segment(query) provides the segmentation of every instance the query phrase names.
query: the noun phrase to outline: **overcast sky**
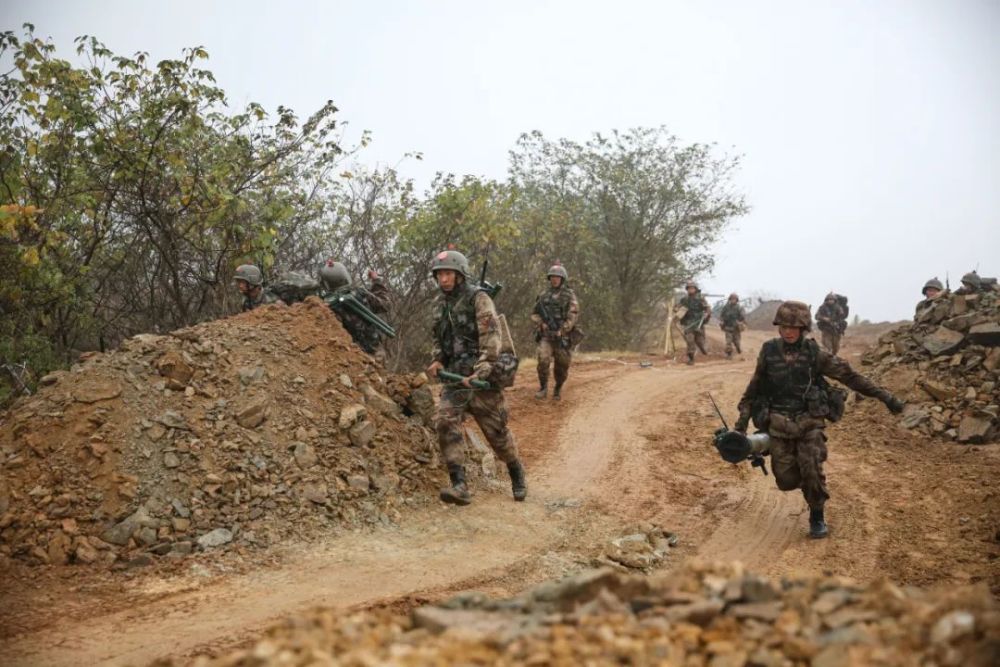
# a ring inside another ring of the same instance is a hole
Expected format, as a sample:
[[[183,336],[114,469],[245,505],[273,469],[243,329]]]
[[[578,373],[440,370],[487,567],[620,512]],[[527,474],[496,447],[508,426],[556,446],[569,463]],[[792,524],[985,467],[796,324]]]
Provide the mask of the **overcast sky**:
[[[403,162],[401,171],[424,185],[436,171],[504,178],[508,152],[521,132],[539,129],[549,136],[584,140],[592,131],[663,125],[685,141],[711,142],[746,157],[737,181],[754,209],[725,236],[714,275],[700,277],[707,292],[764,291],[817,304],[830,288],[850,296],[853,313],[875,320],[909,318],[924,280],[950,272],[953,288],[959,275],[979,264],[981,274],[1000,274],[1000,0],[729,2],[436,2],[168,1],[1,1],[0,28],[14,29],[29,20],[70,58],[73,36],[93,34],[118,53],[148,52],[154,60],[176,56],[184,46],[204,45],[211,55],[209,65],[235,105],[257,100],[271,110],[281,103],[306,116],[332,98],[355,131],[370,129],[375,137],[362,162],[396,164],[407,151],[422,151],[424,162]]]

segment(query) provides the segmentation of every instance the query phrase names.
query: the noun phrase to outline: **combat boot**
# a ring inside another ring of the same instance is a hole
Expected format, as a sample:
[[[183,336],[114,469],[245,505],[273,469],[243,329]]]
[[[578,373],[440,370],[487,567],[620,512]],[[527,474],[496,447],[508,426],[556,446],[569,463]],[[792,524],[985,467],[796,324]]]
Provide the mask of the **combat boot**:
[[[687,365],[694,365],[694,353],[688,353],[687,355],[688,359],[687,361]]]
[[[547,390],[547,386],[542,384],[539,391],[535,393],[535,398],[540,400],[546,398],[548,394]]]
[[[562,383],[557,383],[555,386],[552,399],[556,401],[561,400],[561,391]]]
[[[732,358],[732,354],[733,354],[731,350],[727,350],[729,351],[726,351],[726,358],[727,360],[731,360]]]
[[[809,518],[810,526],[810,537],[816,539],[826,538],[828,535],[828,528],[824,518],[824,509],[811,509]]]
[[[516,501],[524,501],[526,497],[527,491],[526,485],[525,472],[523,467],[519,460],[515,460],[507,464],[511,480],[513,496]]]
[[[440,498],[443,502],[463,506],[471,504],[471,497],[467,487],[464,468],[459,464],[448,464],[448,468],[451,486],[440,491]]]

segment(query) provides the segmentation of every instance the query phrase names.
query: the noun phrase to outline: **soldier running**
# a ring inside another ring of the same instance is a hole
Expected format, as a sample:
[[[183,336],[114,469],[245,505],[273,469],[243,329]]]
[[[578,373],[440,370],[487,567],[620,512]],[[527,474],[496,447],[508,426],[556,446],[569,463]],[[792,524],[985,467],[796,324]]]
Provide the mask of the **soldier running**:
[[[546,272],[550,287],[536,298],[536,302],[531,318],[537,328],[535,336],[537,344],[537,370],[540,389],[535,395],[536,399],[543,399],[547,397],[550,364],[554,366],[555,385],[553,395],[553,400],[560,400],[562,387],[567,378],[571,363],[572,349],[570,335],[576,325],[579,315],[579,305],[574,291],[566,285],[568,274],[566,269],[558,261]]]
[[[817,309],[816,318],[818,327],[821,333],[822,345],[829,352],[834,355],[838,354],[842,337],[846,327],[846,314],[838,302],[837,294],[831,292],[827,294],[822,305]]]
[[[774,320],[780,336],[765,343],[760,352],[755,371],[738,405],[740,416],[734,428],[745,435],[752,415],[756,427],[770,434],[772,467],[777,487],[784,492],[800,488],[810,509],[810,537],[823,539],[829,533],[824,516],[824,505],[829,497],[823,467],[827,454],[825,427],[827,420],[836,421],[842,415],[846,393],[827,384],[825,377],[832,378],[861,394],[880,399],[894,415],[903,411],[904,403],[889,392],[853,370],[848,362],[821,349],[814,340],[805,337],[812,324],[808,305],[800,302],[786,301],[779,307]]]
[[[744,309],[740,304],[738,295],[734,293],[729,295],[727,302],[720,312],[720,327],[724,331],[726,344],[725,350],[727,359],[731,359],[734,347],[738,354],[742,354],[741,343],[741,331],[745,327],[746,315]]]
[[[687,365],[693,365],[696,349],[701,351],[702,355],[707,355],[704,327],[711,317],[711,308],[695,282],[688,281],[685,287],[687,295],[679,301],[677,309],[687,309],[680,321],[686,345]]]
[[[250,311],[260,306],[278,302],[278,297],[264,287],[262,272],[256,265],[244,264],[237,267],[234,276],[234,281],[243,297],[242,312]]]
[[[426,371],[429,377],[436,378],[440,369],[463,376],[462,382],[444,386],[436,418],[436,427],[440,448],[448,469],[451,486],[440,491],[440,499],[448,504],[467,505],[471,502],[464,467],[465,457],[462,424],[467,414],[472,414],[498,459],[506,463],[511,478],[514,500],[523,501],[527,493],[524,467],[519,460],[515,439],[508,429],[508,410],[501,388],[473,389],[471,383],[476,380],[489,381],[502,346],[498,317],[492,298],[469,281],[473,278],[466,257],[460,252],[448,249],[435,256],[431,271],[441,291],[440,309],[433,328],[434,342],[433,361]]]

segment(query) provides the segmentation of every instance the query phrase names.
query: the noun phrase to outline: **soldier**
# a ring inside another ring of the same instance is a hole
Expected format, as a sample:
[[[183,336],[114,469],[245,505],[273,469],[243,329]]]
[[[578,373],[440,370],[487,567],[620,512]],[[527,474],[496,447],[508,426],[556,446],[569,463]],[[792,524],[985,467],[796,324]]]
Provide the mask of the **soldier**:
[[[682,308],[686,310],[680,321],[687,349],[687,365],[693,365],[696,347],[703,355],[707,355],[704,327],[711,317],[711,308],[696,283],[688,280],[685,287],[687,295],[680,300],[677,310]]]
[[[738,295],[734,293],[729,295],[726,305],[722,309],[720,315],[720,327],[725,333],[726,346],[725,350],[727,359],[731,358],[734,347],[738,354],[742,354],[741,343],[741,333],[745,325],[746,316],[743,308],[740,304]]]
[[[369,322],[353,311],[339,304],[335,299],[340,296],[349,294],[375,314],[380,315],[388,312],[389,302],[389,291],[383,279],[374,271],[369,271],[368,276],[371,283],[371,290],[360,287],[351,287],[350,275],[344,264],[329,259],[320,270],[320,278],[325,292],[324,299],[349,333],[356,344],[379,361],[384,362],[385,356],[381,332]]]
[[[430,269],[441,291],[440,309],[433,328],[434,342],[433,361],[426,371],[429,377],[435,378],[440,369],[463,376],[463,382],[444,386],[435,422],[439,444],[448,469],[451,486],[440,491],[441,501],[459,505],[468,505],[471,501],[466,481],[464,465],[464,441],[462,424],[467,414],[472,414],[498,459],[506,463],[511,478],[514,500],[523,501],[527,493],[524,467],[519,460],[515,439],[508,429],[508,413],[505,398],[501,389],[476,390],[470,383],[475,380],[489,381],[502,347],[500,327],[496,310],[491,297],[470,282],[472,277],[466,257],[460,252],[447,249],[436,256]]]
[[[846,314],[838,302],[837,294],[831,292],[826,296],[823,304],[817,309],[816,318],[818,327],[821,333],[823,347],[833,355],[838,353],[842,336],[846,327]]]
[[[254,309],[262,305],[279,302],[278,297],[263,287],[262,272],[256,265],[244,264],[237,267],[234,277],[237,287],[243,296],[242,311],[246,312]]]
[[[579,305],[574,291],[566,285],[568,275],[566,269],[557,261],[547,272],[549,288],[537,297],[531,319],[537,327],[535,337],[537,344],[537,370],[540,388],[535,397],[539,399],[546,399],[550,365],[554,361],[555,385],[553,395],[553,400],[561,400],[561,389],[567,378],[571,362],[572,348],[570,334],[573,330],[579,317]]]
[[[921,292],[925,298],[917,304],[915,310],[914,321],[919,322],[924,321],[926,312],[927,314],[936,304],[938,299],[944,291],[944,286],[938,278],[934,277],[926,282]]]
[[[829,496],[822,467],[827,455],[825,420],[837,421],[842,414],[846,393],[827,384],[823,376],[832,378],[861,394],[881,400],[893,414],[903,411],[904,403],[887,391],[853,370],[847,362],[821,349],[815,341],[804,335],[812,329],[809,307],[802,302],[786,301],[779,307],[774,320],[780,336],[765,343],[760,352],[755,371],[738,405],[740,416],[734,428],[745,435],[751,416],[756,425],[770,434],[772,467],[777,487],[784,492],[800,488],[810,509],[810,537],[825,538],[828,532],[824,517],[824,505]]]
[[[976,271],[972,271],[962,276],[961,281],[961,286],[954,293],[958,295],[966,295],[979,293],[983,291],[982,280]]]

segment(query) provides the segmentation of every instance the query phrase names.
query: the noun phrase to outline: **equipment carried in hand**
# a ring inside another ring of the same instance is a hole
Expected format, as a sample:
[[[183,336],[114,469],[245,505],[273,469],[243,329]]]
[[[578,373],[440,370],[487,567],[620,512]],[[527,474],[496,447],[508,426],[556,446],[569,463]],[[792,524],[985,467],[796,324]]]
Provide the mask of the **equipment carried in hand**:
[[[442,370],[438,370],[437,375],[439,379],[446,384],[461,384],[465,379],[462,375]],[[473,380],[469,382],[473,389],[485,390],[489,390],[493,389],[492,385],[488,382],[481,380]]]
[[[722,422],[723,427],[715,431],[713,438],[713,443],[723,460],[735,464],[750,460],[752,467],[759,467],[764,475],[768,475],[766,464],[764,457],[770,450],[770,436],[766,433],[759,433],[748,436],[736,431],[731,431],[715,401],[710,392],[708,395],[717,414]]]

